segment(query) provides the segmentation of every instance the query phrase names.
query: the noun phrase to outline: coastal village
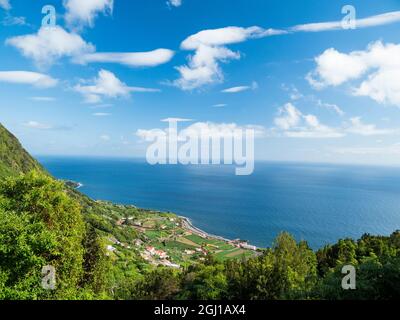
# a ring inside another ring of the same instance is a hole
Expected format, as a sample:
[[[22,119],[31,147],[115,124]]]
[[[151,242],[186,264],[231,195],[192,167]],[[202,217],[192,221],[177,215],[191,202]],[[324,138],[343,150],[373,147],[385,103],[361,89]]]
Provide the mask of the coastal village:
[[[136,209],[134,215],[117,218],[114,223],[117,228],[124,231],[133,231],[136,235],[135,239],[125,242],[115,237],[107,237],[107,255],[118,256],[119,252],[129,250],[136,250],[144,260],[150,264],[156,266],[162,266],[179,269],[188,265],[206,260],[207,256],[211,255],[215,258],[220,260],[233,259],[241,259],[251,257],[259,254],[259,249],[246,241],[240,240],[230,240],[208,234],[192,225],[189,219],[169,213],[155,212]]]

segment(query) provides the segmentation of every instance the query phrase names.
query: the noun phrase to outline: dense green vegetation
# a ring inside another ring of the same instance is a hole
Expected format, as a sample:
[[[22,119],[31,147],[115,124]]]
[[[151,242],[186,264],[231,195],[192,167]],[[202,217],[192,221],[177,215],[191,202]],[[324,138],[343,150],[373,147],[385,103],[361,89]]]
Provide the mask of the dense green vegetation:
[[[195,299],[205,300],[212,299],[278,300],[285,299],[327,299],[332,300],[357,299],[361,300],[400,299],[400,233],[396,232],[391,237],[377,237],[366,235],[358,241],[348,240],[341,241],[335,245],[326,247],[316,253],[309,249],[305,242],[297,243],[290,235],[283,233],[277,239],[273,248],[266,250],[261,256],[244,260],[230,260],[223,262],[210,258],[203,264],[194,265],[182,271],[169,270],[164,268],[160,268],[147,273],[144,278],[138,281],[127,282],[117,293],[118,297],[122,299]],[[357,290],[343,290],[341,284],[343,276],[341,267],[347,264],[353,264],[357,271]]]
[[[30,171],[35,169],[44,172],[41,166],[36,160],[32,158],[26,150],[24,150],[17,138],[8,131],[0,124],[0,178],[21,173],[27,173]]]
[[[97,281],[96,269],[103,258],[100,246],[96,244],[97,239],[91,235],[89,227],[85,225],[79,204],[68,196],[62,183],[55,181],[46,175],[34,171],[26,175],[22,175],[16,178],[7,178],[0,185],[0,298],[7,299],[38,299],[42,298],[63,299],[72,299],[93,295],[92,285],[95,286]],[[53,266],[57,272],[57,291],[43,290],[40,285],[42,277],[41,273],[42,267],[48,265]],[[96,290],[98,294],[102,290]],[[96,261],[92,262],[95,257]]]
[[[0,299],[239,299],[400,299],[400,232],[395,232],[389,237],[366,235],[359,240],[345,239],[315,252],[309,248],[306,242],[297,243],[287,232],[279,235],[271,249],[260,250],[257,254],[242,254],[230,245],[219,240],[205,239],[186,231],[177,217],[171,214],[147,211],[131,206],[121,206],[104,202],[96,202],[81,194],[67,185],[52,178],[24,151],[15,138],[0,125]],[[181,268],[159,266],[154,262],[143,258],[143,252],[148,244],[168,252],[173,263],[179,261]],[[352,264],[357,269],[357,290],[343,290],[341,284],[343,276],[342,266]],[[43,266],[53,266],[56,271],[56,290],[46,290],[41,286]],[[203,256],[195,254],[188,259],[181,251],[202,248]]]

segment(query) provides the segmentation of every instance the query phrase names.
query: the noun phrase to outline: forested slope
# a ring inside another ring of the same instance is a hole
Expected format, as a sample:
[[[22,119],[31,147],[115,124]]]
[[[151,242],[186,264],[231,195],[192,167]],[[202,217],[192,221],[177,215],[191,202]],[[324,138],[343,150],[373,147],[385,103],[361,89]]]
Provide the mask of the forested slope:
[[[0,124],[0,178],[4,177],[8,175],[16,175],[20,173],[28,173],[29,171],[36,170],[44,172],[44,170],[40,164],[24,149],[16,137],[7,130],[6,130],[2,124]]]

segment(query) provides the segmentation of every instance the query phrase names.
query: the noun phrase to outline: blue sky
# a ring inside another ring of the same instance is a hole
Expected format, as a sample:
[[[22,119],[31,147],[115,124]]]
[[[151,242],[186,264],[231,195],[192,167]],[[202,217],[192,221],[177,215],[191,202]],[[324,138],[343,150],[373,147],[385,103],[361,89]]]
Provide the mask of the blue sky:
[[[143,141],[145,131],[166,126],[160,120],[171,117],[194,120],[180,124],[182,129],[199,123],[217,128],[229,124],[239,127],[255,126],[260,132],[256,142],[256,159],[264,160],[335,162],[397,165],[400,158],[400,2],[394,0],[330,1],[234,0],[185,0],[169,3],[165,0],[92,0],[84,5],[78,0],[52,1],[0,0],[0,121],[18,136],[28,150],[37,155],[68,155],[144,157],[147,144]],[[350,4],[356,9],[357,29],[342,29],[342,7]],[[57,27],[41,28],[43,5],[54,5],[57,13]]]

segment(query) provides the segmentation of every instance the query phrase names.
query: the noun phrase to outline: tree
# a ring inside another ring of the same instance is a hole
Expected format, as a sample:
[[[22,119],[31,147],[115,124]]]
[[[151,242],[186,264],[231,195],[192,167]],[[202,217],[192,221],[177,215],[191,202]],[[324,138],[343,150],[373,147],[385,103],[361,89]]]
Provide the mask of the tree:
[[[138,300],[171,300],[175,298],[180,289],[179,284],[179,272],[174,270],[163,267],[159,267],[149,272],[141,279],[132,280],[127,283],[122,285],[122,287],[118,289],[117,297],[121,297],[125,299]]]
[[[183,278],[182,285],[182,291],[179,296],[181,299],[198,300],[217,300],[221,299],[226,295],[227,287],[228,287],[223,265],[217,262],[213,263],[215,264],[199,265],[186,272]]]
[[[0,212],[0,300],[7,299],[17,300],[24,299],[37,299],[45,293],[40,286],[42,267],[47,264],[46,258],[46,254],[56,249],[57,243],[56,239],[52,233],[46,228],[45,224],[39,221],[32,222],[30,215],[26,213],[18,214],[14,212],[5,212],[1,207]]]
[[[85,232],[85,227],[79,206],[76,201],[70,199],[64,189],[64,185],[41,173],[34,171],[30,173],[14,178],[8,178],[0,184],[1,231],[0,242],[0,264],[3,283],[9,288],[4,292],[21,292],[21,298],[41,298],[71,299],[76,297],[76,292],[82,279],[84,248],[82,244]],[[56,271],[57,291],[43,291],[40,287],[40,280],[42,267],[48,265],[54,267]]]

